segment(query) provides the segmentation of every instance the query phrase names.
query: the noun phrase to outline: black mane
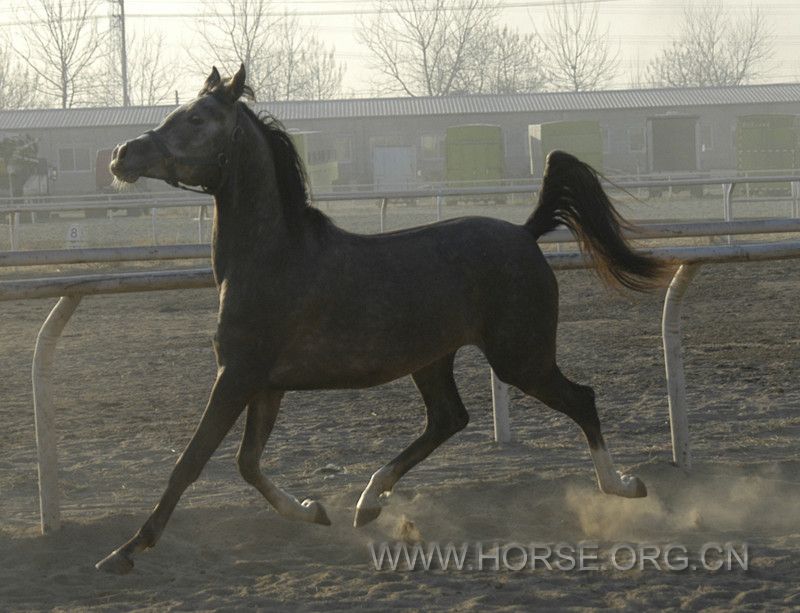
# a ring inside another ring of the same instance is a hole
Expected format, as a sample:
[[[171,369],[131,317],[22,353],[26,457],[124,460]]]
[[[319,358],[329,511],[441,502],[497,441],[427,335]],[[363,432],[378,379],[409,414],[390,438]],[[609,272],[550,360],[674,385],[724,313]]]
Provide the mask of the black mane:
[[[244,104],[239,105],[258,128],[272,150],[278,187],[285,206],[305,208],[309,205],[309,193],[307,176],[303,162],[291,138],[280,121],[267,113],[257,114]]]
[[[264,112],[257,114],[248,106],[243,103],[239,105],[243,112],[249,117],[265,139],[272,153],[276,180],[281,197],[283,210],[289,226],[294,229],[301,227],[304,221],[320,233],[335,225],[327,215],[315,207],[311,205],[309,185],[303,161],[286,129],[280,121],[268,113]]]

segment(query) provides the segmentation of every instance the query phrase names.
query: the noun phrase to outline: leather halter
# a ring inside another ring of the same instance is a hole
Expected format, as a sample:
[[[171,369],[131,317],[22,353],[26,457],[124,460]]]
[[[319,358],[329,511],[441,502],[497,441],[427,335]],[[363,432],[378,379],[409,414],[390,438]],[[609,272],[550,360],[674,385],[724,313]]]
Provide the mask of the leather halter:
[[[230,155],[224,151],[214,156],[203,157],[195,156],[177,156],[172,153],[163,137],[152,129],[143,133],[149,137],[163,156],[163,160],[167,171],[168,177],[163,180],[170,185],[190,192],[211,194],[213,190],[206,186],[201,186],[200,190],[181,184],[176,173],[176,165],[217,167],[221,170],[227,168],[230,162]],[[237,139],[241,130],[238,124],[238,112],[237,110],[236,123],[228,140],[228,149],[230,150]]]

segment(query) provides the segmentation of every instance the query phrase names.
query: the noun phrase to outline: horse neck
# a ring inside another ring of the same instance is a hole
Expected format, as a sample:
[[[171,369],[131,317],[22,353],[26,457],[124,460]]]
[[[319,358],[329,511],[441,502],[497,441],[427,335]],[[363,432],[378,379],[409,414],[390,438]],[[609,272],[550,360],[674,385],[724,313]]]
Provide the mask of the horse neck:
[[[242,264],[252,266],[253,262],[264,258],[269,252],[280,248],[288,238],[289,233],[280,192],[277,183],[271,149],[265,139],[247,117],[240,113],[241,136],[237,141],[231,159],[230,173],[223,185],[215,195],[215,210],[212,241],[213,265],[218,284]]]

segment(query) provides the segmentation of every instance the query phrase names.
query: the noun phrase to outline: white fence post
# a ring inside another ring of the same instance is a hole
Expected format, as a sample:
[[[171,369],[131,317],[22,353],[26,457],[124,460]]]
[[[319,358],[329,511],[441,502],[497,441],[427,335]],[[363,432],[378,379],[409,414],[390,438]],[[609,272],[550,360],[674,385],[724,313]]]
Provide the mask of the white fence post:
[[[198,234],[197,243],[200,244],[204,242],[205,229],[205,205],[198,206]]]
[[[663,342],[670,422],[674,465],[686,469],[691,468],[691,459],[688,424],[685,377],[683,365],[680,330],[680,321],[682,300],[691,281],[699,271],[701,265],[694,263],[680,265],[670,285],[665,298],[662,321],[662,342]]]
[[[151,224],[153,241],[153,245],[158,245],[157,232],[157,208],[152,206],[151,211]]]
[[[436,219],[437,221],[441,221],[442,217],[442,204],[443,198],[441,195],[437,195],[436,198]]]
[[[493,410],[495,441],[502,444],[508,444],[511,440],[511,435],[509,415],[509,388],[507,384],[499,380],[493,370],[491,370],[491,383]]]
[[[10,215],[10,246],[12,251],[15,251],[19,249],[19,236],[20,212],[15,212]]]
[[[388,199],[382,197],[380,205],[380,231],[382,234],[385,230],[385,225],[387,209],[387,205]]]
[[[723,214],[725,222],[729,222],[733,221],[732,191],[735,183],[723,183]],[[727,244],[732,244],[732,236],[727,234],[726,239]]]
[[[38,464],[41,528],[43,534],[60,529],[60,519],[57,448],[57,438],[54,409],[52,401],[51,376],[54,350],[61,333],[80,302],[81,296],[62,296],[42,326],[37,337],[32,366],[33,397]]]

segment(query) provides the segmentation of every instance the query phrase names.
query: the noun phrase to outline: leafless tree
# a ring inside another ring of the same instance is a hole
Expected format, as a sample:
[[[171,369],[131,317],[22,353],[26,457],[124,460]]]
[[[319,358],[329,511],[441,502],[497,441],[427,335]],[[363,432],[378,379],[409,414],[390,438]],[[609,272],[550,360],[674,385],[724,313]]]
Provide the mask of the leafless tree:
[[[372,66],[380,76],[379,86],[387,90],[414,96],[443,96],[461,92],[474,86],[475,76],[471,72],[481,51],[487,47],[485,36],[490,32],[498,11],[496,3],[486,0],[377,0],[378,14],[361,22],[356,35],[372,54]]]
[[[0,109],[18,109],[35,107],[38,103],[37,88],[38,84],[36,75],[12,59],[12,52],[8,46],[0,47]]]
[[[177,76],[173,68],[175,63],[166,50],[164,34],[159,31],[152,33],[134,33],[128,47],[128,73],[131,103],[141,105],[153,105],[162,103],[170,97],[174,90]]]
[[[721,2],[711,2],[702,6],[687,6],[684,10],[681,36],[648,64],[648,79],[654,86],[708,86],[737,85],[748,82],[759,76],[760,71],[773,52],[770,31],[760,10],[751,6],[747,15],[737,20],[732,19]]]
[[[17,13],[17,18],[25,24],[18,29],[18,36],[9,42],[17,55],[30,69],[36,77],[37,90],[46,100],[57,100],[62,108],[85,104],[93,99],[98,83],[96,79],[106,64],[105,32],[98,30],[96,11],[101,4],[101,0],[26,0],[27,11]]]
[[[307,27],[303,27],[296,15],[288,12],[278,13],[272,11],[270,0],[215,0],[206,2],[206,9],[199,25],[198,33],[203,43],[203,54],[210,53],[215,62],[223,66],[237,66],[242,62],[246,67],[249,83],[259,99],[290,99],[331,98],[340,91],[344,68],[336,59],[333,49],[328,49]],[[199,57],[196,53],[192,56],[199,70],[208,71],[208,55]]]
[[[481,39],[473,65],[468,72],[468,77],[473,81],[463,90],[473,93],[507,94],[540,91],[546,86],[547,77],[544,67],[544,46],[535,34],[522,34],[506,26],[500,27],[493,26]]]
[[[335,58],[334,50],[326,48],[324,44],[306,28],[302,27],[296,15],[285,13],[279,24],[275,27],[276,33],[272,77],[265,90],[270,99],[325,99],[335,97],[340,91],[345,68]]]
[[[274,42],[270,35],[277,27],[279,20],[268,12],[271,6],[270,0],[225,0],[218,2],[209,0],[206,4],[202,17],[198,23],[198,31],[203,43],[199,53],[190,50],[190,55],[197,65],[198,70],[204,73],[208,71],[209,56],[216,63],[222,66],[235,66],[242,62],[245,66],[249,83],[258,96],[262,97],[265,89],[271,80],[271,73],[274,69],[270,64],[269,60],[273,53]]]
[[[341,95],[343,78],[346,69],[346,65],[338,61],[335,56],[335,49],[326,47],[314,37],[310,37],[307,42],[307,48],[303,64],[306,68],[306,75],[304,79],[303,97],[307,99],[330,99]]]
[[[548,30],[542,37],[547,50],[548,79],[554,88],[575,91],[594,90],[607,85],[617,74],[619,67],[619,48],[613,48],[608,39],[609,29],[600,32],[598,24],[598,10],[596,6],[590,8],[584,3],[563,1],[547,15]]]
[[[164,34],[160,31],[138,31],[129,29],[127,40],[127,57],[128,91],[130,103],[134,105],[154,105],[167,101],[173,92],[178,77],[172,69],[175,62],[166,48]],[[122,105],[122,80],[120,66],[120,54],[118,49],[114,48],[120,42],[113,39],[109,41],[112,47],[109,52],[108,73],[106,81],[105,95],[101,100],[98,96],[98,102],[110,106]]]

